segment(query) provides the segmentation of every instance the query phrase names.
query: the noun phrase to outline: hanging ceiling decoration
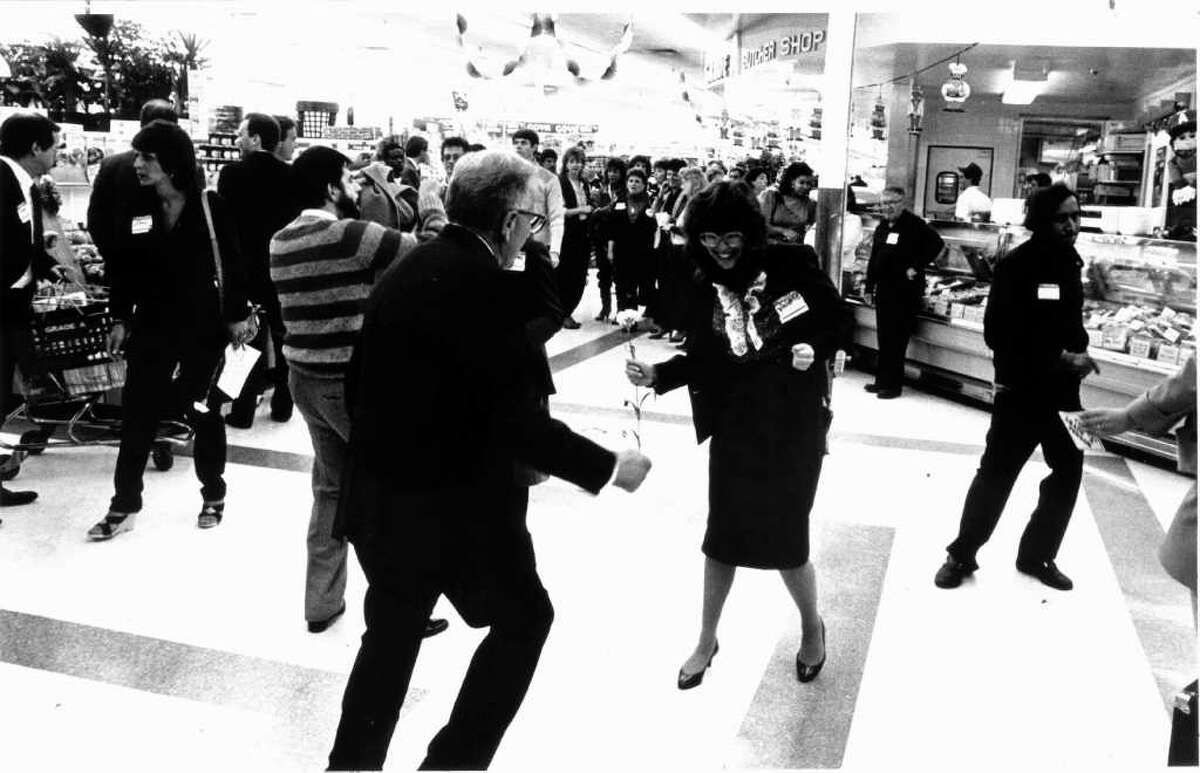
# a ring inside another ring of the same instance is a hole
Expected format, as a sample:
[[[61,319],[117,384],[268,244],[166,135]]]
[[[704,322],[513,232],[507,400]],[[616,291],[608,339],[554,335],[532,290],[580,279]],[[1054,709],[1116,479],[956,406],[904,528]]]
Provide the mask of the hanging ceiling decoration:
[[[924,113],[924,98],[923,91],[914,78],[911,83],[909,106],[907,113],[909,121],[908,134],[915,136],[919,136],[922,131],[922,125]]]
[[[886,136],[885,133],[887,125],[886,118],[886,108],[883,101],[882,87],[881,85],[872,113],[870,120],[870,124],[872,135],[872,139],[879,140],[884,140]]]
[[[946,103],[944,110],[952,112],[964,112],[963,104],[971,94],[971,88],[964,78],[969,69],[956,57],[955,62],[949,65],[950,77],[941,85],[941,94]]]
[[[625,24],[619,42],[609,51],[607,67],[597,76],[585,76],[578,62],[568,57],[565,47],[556,34],[555,23],[556,16],[551,14],[533,14],[530,38],[515,59],[510,60],[497,72],[488,72],[476,62],[483,53],[482,47],[469,42],[467,34],[468,24],[463,14],[458,14],[456,21],[458,45],[467,57],[467,72],[472,78],[485,79],[508,78],[515,75],[526,76],[536,86],[552,89],[566,80],[566,74],[571,75],[571,82],[581,85],[597,80],[609,80],[616,76],[618,59],[632,46],[632,18]]]

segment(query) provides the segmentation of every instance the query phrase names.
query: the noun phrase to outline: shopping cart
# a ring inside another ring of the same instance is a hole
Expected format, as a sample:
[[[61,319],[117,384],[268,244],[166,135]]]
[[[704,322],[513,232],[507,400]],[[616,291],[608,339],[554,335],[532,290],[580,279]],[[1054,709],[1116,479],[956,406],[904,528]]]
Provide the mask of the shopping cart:
[[[24,402],[5,416],[5,424],[22,423],[35,425],[21,434],[16,445],[0,441],[0,448],[12,450],[12,456],[0,465],[0,481],[15,477],[24,458],[58,446],[119,445],[121,407],[102,402],[106,392],[125,385],[126,362],[110,358],[105,347],[112,324],[103,290],[58,284],[40,292],[33,302],[30,355],[21,365]],[[174,464],[173,443],[189,441],[193,430],[181,420],[160,421],[151,455],[155,469],[169,470]]]

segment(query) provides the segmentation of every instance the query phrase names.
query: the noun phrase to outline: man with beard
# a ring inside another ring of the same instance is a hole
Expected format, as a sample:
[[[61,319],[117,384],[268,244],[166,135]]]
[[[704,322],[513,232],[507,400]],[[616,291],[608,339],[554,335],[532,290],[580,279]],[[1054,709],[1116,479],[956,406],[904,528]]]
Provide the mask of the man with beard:
[[[349,436],[350,422],[345,399],[345,380],[354,342],[362,325],[362,310],[377,275],[418,244],[418,237],[357,218],[358,184],[352,180],[347,158],[331,148],[318,146],[302,152],[293,165],[298,198],[304,208],[296,219],[277,233],[270,243],[271,275],[279,297],[286,332],[282,348],[289,365],[289,383],[295,403],[308,427],[314,451],[312,482],[314,498],[308,533],[305,614],[310,633],[324,632],[345,610],[347,543],[332,536],[332,525],[339,498],[341,474]],[[446,629],[446,620],[429,620],[425,630],[427,637]],[[439,209],[419,212],[422,219],[441,214]]]

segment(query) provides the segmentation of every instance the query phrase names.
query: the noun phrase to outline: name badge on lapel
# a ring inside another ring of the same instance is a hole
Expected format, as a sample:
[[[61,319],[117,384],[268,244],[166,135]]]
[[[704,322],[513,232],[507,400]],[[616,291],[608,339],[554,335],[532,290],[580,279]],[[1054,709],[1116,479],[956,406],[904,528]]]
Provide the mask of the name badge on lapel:
[[[505,268],[508,271],[521,272],[525,271],[526,261],[526,254],[521,250],[515,257],[511,265]]]
[[[18,218],[22,224],[26,224],[30,222],[31,218],[30,208],[28,204],[23,202],[18,205],[17,210]]]
[[[899,241],[899,236],[898,232],[890,232],[886,237],[886,244],[891,245],[897,245]]]
[[[619,202],[614,205],[614,211],[623,211],[627,208],[625,202]]]
[[[774,301],[776,311],[781,323],[786,323],[795,318],[807,312],[809,308],[808,304],[799,292],[793,291]]]
[[[1038,284],[1037,295],[1038,300],[1060,300],[1061,295],[1059,285],[1055,284]]]
[[[144,216],[134,217],[131,221],[131,234],[135,235],[148,233],[152,230],[153,224],[153,217],[148,215]]]

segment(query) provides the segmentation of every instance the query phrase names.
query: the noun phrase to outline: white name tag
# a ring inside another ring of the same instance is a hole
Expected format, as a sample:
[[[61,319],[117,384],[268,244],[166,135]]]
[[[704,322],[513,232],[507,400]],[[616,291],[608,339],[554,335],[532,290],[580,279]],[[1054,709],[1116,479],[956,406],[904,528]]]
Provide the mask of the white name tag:
[[[30,222],[31,218],[30,208],[27,203],[21,202],[17,208],[18,218],[22,224],[26,224]]]
[[[886,244],[891,245],[897,245],[899,241],[899,234],[896,232],[892,232],[887,235],[886,240]]]
[[[152,216],[140,216],[132,219],[131,224],[131,233],[135,235],[147,233],[151,231],[153,226],[153,220]]]
[[[512,263],[504,270],[520,272],[525,271],[526,261],[526,257],[523,251],[517,254]]]
[[[805,313],[809,308],[808,304],[800,293],[794,291],[774,301],[774,304],[781,323],[785,323]]]
[[[1040,300],[1060,300],[1060,287],[1056,284],[1038,284],[1037,297]]]
[[[622,211],[626,210],[626,204],[623,202],[619,202],[614,205],[614,211]]]

